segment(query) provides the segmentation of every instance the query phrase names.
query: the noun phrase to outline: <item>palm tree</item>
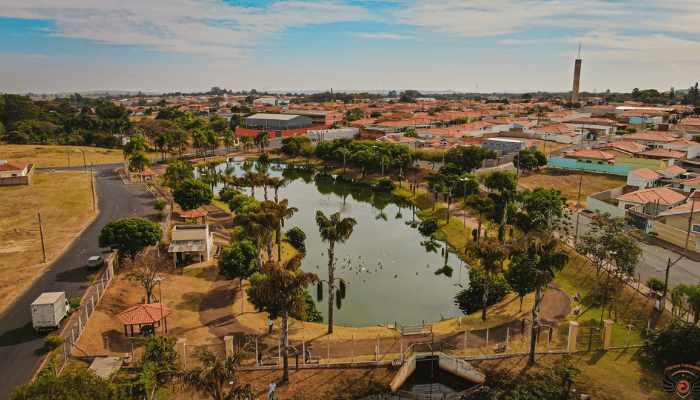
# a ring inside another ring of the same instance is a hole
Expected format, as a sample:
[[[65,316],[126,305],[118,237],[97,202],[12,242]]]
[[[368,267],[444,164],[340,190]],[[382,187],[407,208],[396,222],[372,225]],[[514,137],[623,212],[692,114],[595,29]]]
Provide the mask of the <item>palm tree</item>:
[[[185,179],[194,178],[194,174],[191,167],[184,162],[178,161],[173,161],[168,167],[163,175],[164,183],[171,188],[175,188],[181,184]]]
[[[278,190],[285,187],[291,182],[289,179],[285,178],[273,177],[275,178],[271,178],[269,184],[271,188],[273,188],[275,196],[275,202],[278,203]]]
[[[268,131],[261,131],[254,137],[253,141],[260,149],[261,154],[263,149],[265,147],[266,147],[269,142],[269,135]]]
[[[503,262],[506,258],[506,251],[500,247],[500,243],[494,237],[471,245],[466,248],[465,253],[479,263],[479,270],[484,274],[485,282],[482,309],[482,320],[486,321],[486,310],[488,302],[488,295],[490,288],[490,284],[492,276],[500,272],[503,266]]]
[[[535,359],[535,348],[539,327],[539,314],[541,305],[543,298],[542,290],[550,283],[554,280],[556,272],[561,271],[568,262],[569,258],[567,252],[559,248],[560,242],[553,235],[545,239],[533,238],[524,244],[523,248],[513,251],[511,258],[516,262],[526,265],[529,272],[527,277],[522,277],[533,282],[535,286],[535,300],[532,311],[532,328],[530,342],[530,350],[529,363],[534,363]]]
[[[147,167],[151,167],[151,160],[147,157],[145,153],[141,152],[138,152],[131,156],[129,163],[130,167],[134,168],[139,170],[139,172],[143,171]]]
[[[273,260],[268,261],[259,271],[263,278],[248,288],[248,294],[253,298],[258,298],[267,303],[271,303],[281,311],[282,321],[282,332],[284,345],[283,360],[283,382],[289,382],[288,339],[288,323],[290,311],[296,314],[302,314],[306,308],[306,303],[302,293],[309,285],[319,281],[319,277],[312,273],[303,273],[299,268],[305,254],[297,254],[283,265]]]
[[[251,196],[255,197],[254,196],[256,187],[260,186],[260,182],[259,180],[260,176],[256,173],[251,171],[249,171],[244,174],[243,178],[245,179],[246,185],[250,187],[251,189]]]
[[[320,235],[323,241],[329,243],[328,254],[329,259],[328,268],[329,277],[328,282],[329,286],[328,290],[329,296],[328,334],[333,334],[333,302],[335,293],[333,289],[338,289],[340,293],[338,299],[338,308],[340,308],[340,299],[344,298],[345,291],[339,289],[344,287],[344,280],[341,279],[341,287],[336,287],[334,275],[335,268],[334,261],[334,248],[336,243],[345,243],[349,238],[357,221],[353,218],[348,217],[341,220],[339,212],[331,215],[329,219],[322,211],[317,211],[315,220],[319,228]],[[318,293],[322,293],[321,285]]]
[[[240,136],[239,141],[243,143],[243,148],[245,153],[250,147],[251,143],[254,140],[250,137],[252,136],[245,135],[241,135],[243,136]]]
[[[141,135],[133,135],[129,140],[124,147],[123,151],[124,159],[127,159],[136,154],[140,152],[144,152],[149,150],[149,146],[145,138]]]
[[[447,224],[449,224],[450,218],[450,209],[452,198],[452,190],[458,183],[459,179],[457,175],[451,174],[453,175],[447,175],[444,182],[445,182],[446,196],[448,196],[447,213]]]
[[[206,346],[200,357],[201,368],[181,372],[181,379],[184,386],[205,394],[210,398],[217,400],[253,400],[253,394],[249,385],[242,386],[233,384],[238,382],[240,369],[245,357],[245,352],[240,349],[236,349],[232,352],[228,352],[223,358],[219,357],[214,351]]]
[[[476,240],[478,242],[481,236],[482,220],[483,216],[491,214],[493,211],[493,200],[489,198],[480,197],[479,195],[472,195],[464,204],[474,209],[478,214],[478,224]]]
[[[282,262],[281,261],[281,239],[282,229],[284,226],[284,220],[290,219],[299,209],[295,207],[288,207],[288,201],[289,200],[285,199],[278,203],[270,203],[276,205],[272,207],[275,213],[277,218],[276,229],[276,242],[278,249],[278,261]]]
[[[269,174],[265,173],[258,172],[256,175],[257,175],[257,181],[264,191],[264,201],[268,201],[268,189],[270,185],[270,178]]]
[[[256,240],[256,246],[258,253],[258,259],[257,261],[259,270],[263,266],[262,255],[262,244],[263,238],[267,238],[274,227],[274,214],[258,209],[256,211],[252,211],[247,214],[239,214],[234,217],[234,224],[243,226]]]
[[[223,140],[222,139],[222,143],[226,148],[228,154],[230,151],[230,147],[232,147],[235,143],[234,139],[235,137],[234,132],[229,129],[225,129],[222,134]]]
[[[205,135],[207,140],[207,144],[209,145],[212,151],[212,156],[215,155],[215,151],[220,145],[221,141],[217,133],[213,129],[209,129],[205,131]]]
[[[184,147],[185,149],[189,142],[189,135],[184,129],[178,129],[172,132],[173,147],[174,146],[178,148],[178,154],[182,155]]]

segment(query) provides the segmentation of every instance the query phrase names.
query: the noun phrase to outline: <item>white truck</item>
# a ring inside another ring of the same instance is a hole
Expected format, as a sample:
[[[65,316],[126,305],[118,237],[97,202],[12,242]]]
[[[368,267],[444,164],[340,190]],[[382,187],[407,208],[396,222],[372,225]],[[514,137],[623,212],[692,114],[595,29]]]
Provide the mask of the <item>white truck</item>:
[[[38,331],[42,330],[55,329],[59,328],[61,320],[66,317],[70,308],[69,304],[66,298],[65,292],[47,292],[40,295],[31,305],[32,322],[34,329]]]

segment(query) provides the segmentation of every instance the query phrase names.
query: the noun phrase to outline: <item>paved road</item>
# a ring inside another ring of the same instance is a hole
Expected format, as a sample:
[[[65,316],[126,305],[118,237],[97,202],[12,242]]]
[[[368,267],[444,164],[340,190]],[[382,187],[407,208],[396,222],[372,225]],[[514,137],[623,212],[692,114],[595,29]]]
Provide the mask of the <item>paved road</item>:
[[[671,267],[669,271],[669,289],[681,283],[696,285],[700,283],[700,263],[697,262],[672,251],[652,244],[643,243],[641,246],[643,250],[643,258],[637,265],[635,277],[644,283],[652,276],[664,281],[666,268],[669,258],[671,261]],[[579,235],[587,234],[590,219],[586,214],[582,213],[579,224]],[[574,213],[572,220],[575,230],[576,216]]]
[[[39,366],[43,355],[43,340],[47,333],[37,333],[32,328],[29,306],[42,292],[53,291],[66,291],[67,298],[80,297],[89,284],[87,277],[90,273],[84,266],[89,256],[102,254],[106,251],[97,247],[97,238],[105,224],[116,219],[130,217],[141,217],[155,220],[154,197],[141,185],[124,185],[115,170],[116,164],[93,166],[95,175],[95,188],[99,201],[99,215],[74,242],[66,252],[52,263],[41,277],[0,316],[0,384],[0,399],[8,399],[14,387],[25,384],[33,375]],[[83,166],[68,168],[55,168],[55,170],[83,170]],[[55,173],[55,179],[61,179],[60,173]]]

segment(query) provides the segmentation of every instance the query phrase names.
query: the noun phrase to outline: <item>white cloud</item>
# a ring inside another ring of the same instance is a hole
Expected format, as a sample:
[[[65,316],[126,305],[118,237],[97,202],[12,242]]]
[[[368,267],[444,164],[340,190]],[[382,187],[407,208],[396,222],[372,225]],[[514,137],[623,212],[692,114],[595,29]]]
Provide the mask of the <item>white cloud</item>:
[[[499,43],[505,45],[516,45],[531,44],[535,44],[551,42],[552,40],[553,39],[541,38],[539,39],[507,39],[499,40]]]
[[[582,44],[582,57],[589,59],[653,62],[665,63],[683,61],[700,61],[700,42],[672,37],[662,34],[642,35],[636,36],[622,35],[610,32],[598,32],[579,37],[572,37],[561,40],[565,42]],[[564,56],[575,56],[574,51],[560,53]]]
[[[86,39],[109,44],[146,46],[155,50],[206,54],[219,58],[243,58],[249,50],[271,36],[277,35],[292,27],[303,27],[321,23],[333,23],[345,21],[358,21],[369,17],[369,13],[362,7],[335,4],[323,1],[317,2],[286,1],[271,3],[264,7],[238,7],[216,0],[174,0],[166,2],[128,0],[119,2],[84,0],[62,1],[52,0],[18,1],[0,2],[0,16],[10,18],[54,20],[57,28],[52,34],[59,37]]]
[[[412,36],[401,35],[388,33],[368,33],[352,32],[348,32],[351,34],[360,37],[365,38],[388,39],[414,39],[414,37]]]

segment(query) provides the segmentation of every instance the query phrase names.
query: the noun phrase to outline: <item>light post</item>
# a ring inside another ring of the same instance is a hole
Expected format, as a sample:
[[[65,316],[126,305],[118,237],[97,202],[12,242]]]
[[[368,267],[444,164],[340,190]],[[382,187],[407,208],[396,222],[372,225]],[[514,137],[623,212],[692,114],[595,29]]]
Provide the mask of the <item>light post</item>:
[[[158,277],[153,280],[158,283],[159,289],[159,293],[160,313],[160,321],[162,329],[162,333],[164,337],[165,335],[165,328],[163,322],[163,308],[162,297],[162,293],[161,282],[165,279],[162,277]]]

